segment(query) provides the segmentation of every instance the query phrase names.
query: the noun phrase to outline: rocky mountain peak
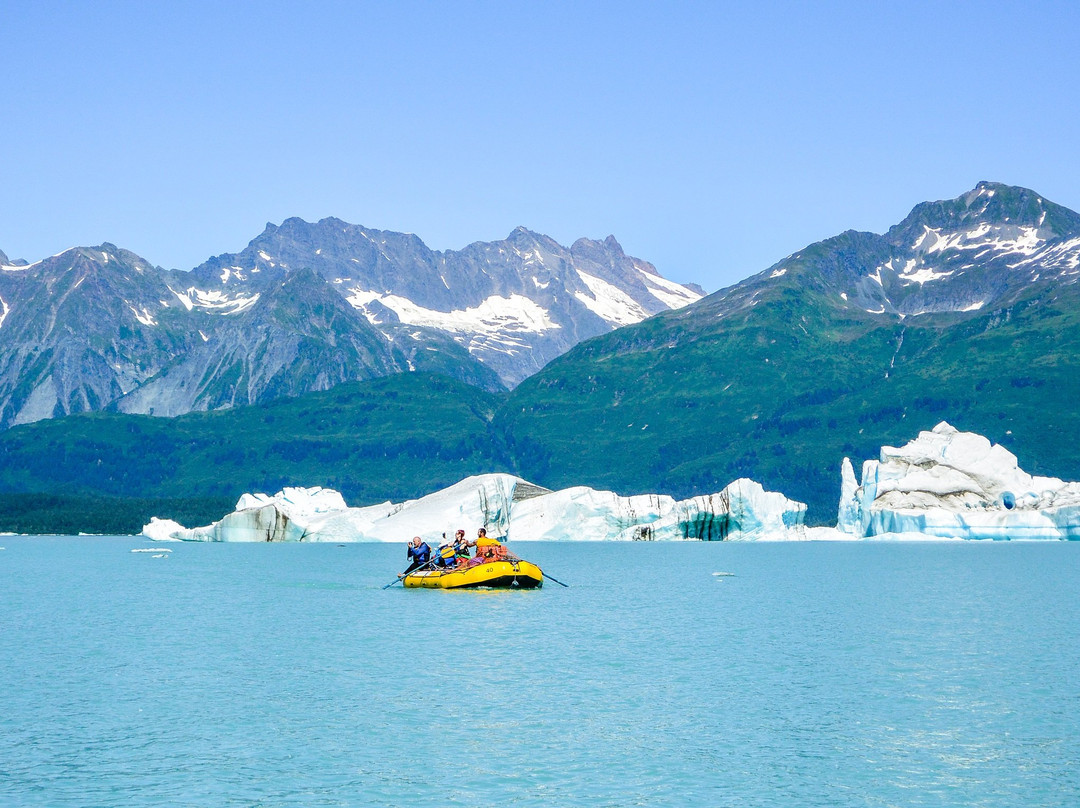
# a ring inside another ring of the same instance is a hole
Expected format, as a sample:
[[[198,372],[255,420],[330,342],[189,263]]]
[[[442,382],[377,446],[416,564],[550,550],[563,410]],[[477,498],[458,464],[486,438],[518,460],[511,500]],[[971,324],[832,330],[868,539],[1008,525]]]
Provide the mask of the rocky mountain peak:
[[[9,257],[2,251],[0,251],[0,266],[4,266],[14,268],[21,268],[29,266],[29,262],[27,260],[19,258],[14,259]]]
[[[836,307],[889,317],[972,312],[1003,305],[1030,291],[1034,285],[1052,282],[1075,283],[1080,262],[1080,216],[1029,189],[982,180],[973,189],[953,199],[920,203],[906,218],[883,235],[849,231],[807,247],[757,276],[758,282],[778,288],[811,282],[827,292]],[[723,298],[745,303],[753,300],[751,286],[740,285]]]
[[[978,232],[982,237],[992,230],[1000,230],[1005,237],[1017,236],[1048,241],[1057,238],[1080,235],[1080,215],[1047,200],[1036,192],[1026,188],[982,180],[971,190],[954,199],[922,203],[916,206],[906,218],[888,231],[885,237],[895,244],[931,248],[935,239],[927,239],[926,234],[944,235]]]
[[[554,243],[550,238],[544,235],[530,230],[523,226],[517,226],[507,237],[506,242],[515,247],[521,249],[530,249],[535,246],[542,246],[546,248],[550,247],[549,242]]]

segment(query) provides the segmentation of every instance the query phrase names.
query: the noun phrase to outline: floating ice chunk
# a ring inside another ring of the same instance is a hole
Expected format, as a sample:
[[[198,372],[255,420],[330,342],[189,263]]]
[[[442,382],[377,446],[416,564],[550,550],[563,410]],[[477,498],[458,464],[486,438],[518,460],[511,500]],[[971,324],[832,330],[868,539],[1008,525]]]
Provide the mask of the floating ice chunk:
[[[944,422],[929,432],[921,432],[916,439],[901,447],[882,447],[878,460],[864,462],[861,482],[857,487],[847,458],[842,469],[842,490],[837,529],[857,538],[918,533],[919,537],[974,539],[1080,539],[1080,485],[1053,478],[1033,477],[1019,468],[1016,455],[977,434],[961,432]]]
[[[577,487],[514,503],[508,539],[517,541],[530,539],[559,541],[576,540],[620,541],[629,540],[751,540],[769,538],[788,539],[799,538],[807,506],[766,491],[757,483],[745,479],[736,481],[717,494],[701,496],[678,502],[669,496],[645,495],[622,497],[610,492]]]
[[[348,508],[338,491],[320,488],[287,488],[272,497],[265,494],[244,494],[238,501],[236,510],[219,521],[205,527],[164,530],[159,526],[161,520],[153,520],[142,531],[153,538],[164,532],[172,538],[193,541],[299,541],[312,542],[403,541],[417,534],[433,542],[444,533],[460,527],[469,530],[486,527],[490,535],[505,535],[508,527],[510,501],[518,478],[502,473],[468,478],[451,487],[419,499],[397,504],[389,502],[361,508]]]
[[[417,535],[432,543],[460,528],[469,532],[483,526],[490,535],[514,540],[738,540],[801,538],[806,506],[765,490],[752,480],[737,480],[719,493],[677,502],[669,496],[647,495],[628,497],[582,487],[550,492],[507,473],[472,476],[444,490],[401,504],[386,503],[360,508],[347,508],[339,493],[326,489],[287,488],[272,497],[264,494],[244,494],[237,503],[236,510],[209,526],[187,529],[171,521],[154,519],[142,531],[149,537],[201,541],[403,541]]]
[[[179,541],[183,538],[179,535],[187,530],[184,526],[175,521],[167,519],[161,519],[157,517],[152,517],[150,522],[142,528],[141,535],[156,541]]]

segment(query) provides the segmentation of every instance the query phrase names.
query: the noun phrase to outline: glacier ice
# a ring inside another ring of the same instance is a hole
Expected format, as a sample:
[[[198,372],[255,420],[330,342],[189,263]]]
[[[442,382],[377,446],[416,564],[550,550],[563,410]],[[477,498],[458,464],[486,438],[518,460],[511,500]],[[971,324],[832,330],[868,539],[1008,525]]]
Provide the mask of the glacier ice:
[[[653,494],[626,496],[581,486],[551,492],[510,474],[480,474],[413,501],[349,508],[337,491],[320,488],[286,488],[274,495],[244,493],[233,511],[209,526],[192,528],[155,518],[143,528],[143,535],[156,540],[223,541],[402,541],[417,535],[436,543],[460,527],[470,533],[483,526],[490,535],[513,541],[750,540],[1080,539],[1080,484],[1026,474],[1012,453],[977,434],[961,432],[944,422],[901,447],[882,447],[879,459],[865,461],[860,482],[848,458],[843,459],[837,528],[805,528],[805,506],[748,479],[738,479],[718,493],[677,501],[669,496]]]
[[[721,492],[680,501],[662,495],[621,496],[584,487],[551,492],[510,474],[488,474],[471,477],[417,500],[355,508],[348,507],[338,492],[320,488],[287,488],[272,497],[264,494],[243,494],[234,511],[209,526],[190,528],[155,518],[142,529],[147,538],[195,541],[400,541],[418,535],[432,543],[459,528],[471,531],[483,526],[490,535],[513,540],[743,540],[804,538],[803,528],[806,506],[764,489],[751,479],[736,480]]]
[[[749,479],[739,479],[719,493],[678,501],[669,496],[647,495],[621,497],[611,492],[575,487],[516,502],[514,506],[508,539],[565,540],[753,540],[765,538],[801,538],[806,506],[788,499],[781,494],[764,491],[761,485]]]
[[[944,421],[902,447],[882,447],[879,459],[864,462],[861,482],[857,486],[849,459],[844,460],[837,530],[857,538],[879,537],[888,534],[920,534],[924,537],[972,539],[1080,539],[1080,485],[1053,478],[1033,476],[1020,469],[1015,454],[979,435],[959,431]]]

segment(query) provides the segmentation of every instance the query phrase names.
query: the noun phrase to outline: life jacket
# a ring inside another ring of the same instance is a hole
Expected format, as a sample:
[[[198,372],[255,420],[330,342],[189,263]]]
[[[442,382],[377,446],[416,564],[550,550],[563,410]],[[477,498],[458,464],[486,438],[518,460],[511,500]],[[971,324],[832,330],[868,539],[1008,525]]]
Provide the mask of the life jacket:
[[[455,549],[453,545],[448,544],[440,547],[438,553],[439,562],[444,566],[453,566],[456,555]]]
[[[482,558],[496,560],[505,558],[506,554],[505,548],[498,540],[487,537],[477,538],[477,556]]]

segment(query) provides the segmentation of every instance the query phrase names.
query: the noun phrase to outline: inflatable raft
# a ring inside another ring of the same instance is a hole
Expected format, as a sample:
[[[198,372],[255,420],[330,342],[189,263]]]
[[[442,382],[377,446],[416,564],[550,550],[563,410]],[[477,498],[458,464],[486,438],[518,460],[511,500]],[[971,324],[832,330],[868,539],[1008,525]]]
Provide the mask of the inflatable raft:
[[[433,569],[423,569],[407,574],[402,581],[407,588],[437,588],[444,589],[467,588],[541,588],[543,583],[543,571],[532,563],[518,559],[485,561],[465,568],[451,570]]]

